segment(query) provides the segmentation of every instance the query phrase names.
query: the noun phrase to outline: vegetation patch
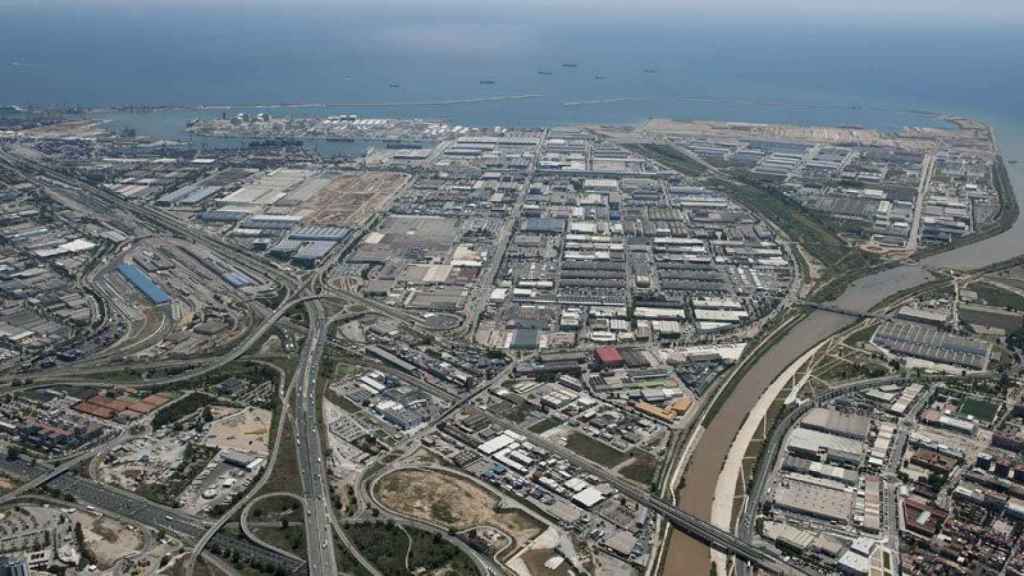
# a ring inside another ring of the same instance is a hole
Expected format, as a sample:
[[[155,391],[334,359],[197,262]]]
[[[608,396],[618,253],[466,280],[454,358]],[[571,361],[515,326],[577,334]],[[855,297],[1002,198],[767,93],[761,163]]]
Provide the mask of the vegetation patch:
[[[357,549],[386,576],[402,576],[427,573],[439,576],[476,574],[476,570],[472,562],[459,548],[436,533],[431,533],[408,527],[400,527],[390,522],[371,522],[352,526],[348,533]]]
[[[990,306],[1009,309],[1017,311],[1024,311],[1024,297],[1012,292],[987,283],[977,283],[971,285],[970,289],[977,292],[979,300]]]
[[[524,512],[517,510],[501,511],[497,509],[498,501],[495,496],[470,480],[455,475],[433,470],[404,469],[390,473],[382,477],[375,486],[375,494],[383,506],[399,514],[428,521],[453,530],[463,530],[485,524],[501,529],[519,543],[523,543],[540,534],[544,527]]]
[[[635,482],[646,485],[650,483],[655,479],[658,463],[657,459],[653,455],[646,453],[641,453],[634,458],[631,462],[619,469],[619,473],[624,477]]]
[[[555,417],[548,417],[536,423],[529,427],[529,431],[536,434],[541,434],[558,426],[562,423],[562,419]]]
[[[217,401],[214,397],[204,393],[190,393],[179,400],[162,409],[154,416],[153,423],[154,430],[167,425],[175,423],[182,419],[210,406],[216,405]]]
[[[567,437],[566,447],[580,455],[598,464],[608,467],[614,467],[622,463],[628,458],[628,454],[620,451],[600,441],[596,440],[585,434],[578,432],[573,432]]]
[[[307,555],[306,535],[302,522],[294,523],[282,518],[280,526],[268,527],[258,527],[253,529],[255,537],[265,543],[290,552],[295,555],[305,559]]]

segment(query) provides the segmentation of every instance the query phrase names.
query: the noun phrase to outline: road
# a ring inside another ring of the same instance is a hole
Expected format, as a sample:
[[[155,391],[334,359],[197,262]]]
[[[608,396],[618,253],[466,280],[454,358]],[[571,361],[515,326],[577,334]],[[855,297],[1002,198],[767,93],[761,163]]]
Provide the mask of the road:
[[[294,394],[295,417],[292,422],[295,428],[296,447],[302,491],[307,503],[304,520],[310,576],[334,575],[336,571],[335,552],[330,520],[330,501],[326,479],[317,406],[317,375],[324,346],[327,339],[327,326],[322,305],[316,300],[306,303],[308,330],[291,386]]]
[[[129,492],[100,484],[91,480],[84,479],[69,471],[49,481],[47,487],[73,496],[78,503],[121,517],[193,542],[200,540],[208,529],[209,521],[148,501],[142,497]],[[243,557],[281,567],[289,574],[298,574],[305,565],[290,558],[286,558],[243,540],[222,534],[218,534],[210,540],[210,544],[226,550],[236,551]],[[47,466],[36,465],[20,460],[0,459],[0,470],[20,478],[34,478],[45,474],[50,470]]]
[[[451,538],[447,527],[417,518],[396,513],[391,511],[376,499],[374,486],[379,479],[388,473],[403,469],[410,470],[432,470],[463,477],[466,481],[479,484],[478,480],[467,474],[449,469],[426,466],[406,465],[399,464],[394,466],[388,466],[376,472],[372,478],[362,479],[363,491],[368,499],[381,511],[382,516],[393,521],[397,524],[411,527],[426,532],[448,538],[473,562],[480,576],[502,573],[502,569],[495,560],[480,553],[459,538]],[[350,522],[360,523],[365,519],[354,519]],[[489,487],[481,486],[485,491],[492,492]],[[501,495],[495,494],[499,499]]]
[[[920,183],[916,197],[915,202],[914,216],[907,243],[907,250],[912,252],[917,250],[919,244],[920,230],[920,226],[923,216],[925,200],[933,171],[935,156],[933,153],[927,153],[922,162]]]

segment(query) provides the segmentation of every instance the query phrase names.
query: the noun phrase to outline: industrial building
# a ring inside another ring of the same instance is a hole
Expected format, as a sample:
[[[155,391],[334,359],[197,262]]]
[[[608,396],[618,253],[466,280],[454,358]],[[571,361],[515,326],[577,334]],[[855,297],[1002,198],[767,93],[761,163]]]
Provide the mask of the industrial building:
[[[117,266],[117,271],[130,283],[147,297],[153,304],[158,305],[166,303],[170,301],[170,297],[166,292],[153,282],[149,276],[132,264],[123,263]]]
[[[774,501],[774,506],[784,510],[830,521],[848,522],[852,514],[854,497],[852,493],[806,482],[792,478],[784,478],[775,486]]]
[[[924,325],[907,322],[882,323],[871,339],[873,344],[890,352],[941,364],[963,367],[976,370],[984,370],[988,364],[991,352],[991,345],[978,340],[948,334]]]
[[[863,441],[867,437],[870,430],[870,419],[864,415],[842,413],[828,408],[817,407],[810,409],[799,425],[804,428]]]
[[[819,460],[824,455],[827,462],[839,465],[852,466],[857,467],[861,462],[864,455],[864,445],[861,441],[805,428],[797,428],[790,434],[787,446],[788,453],[814,460]]]

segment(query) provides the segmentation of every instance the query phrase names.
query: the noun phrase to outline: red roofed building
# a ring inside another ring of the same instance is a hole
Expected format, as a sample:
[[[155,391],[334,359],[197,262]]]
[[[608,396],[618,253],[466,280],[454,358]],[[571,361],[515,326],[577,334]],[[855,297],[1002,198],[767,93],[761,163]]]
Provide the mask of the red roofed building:
[[[90,402],[81,402],[74,406],[75,410],[81,413],[94,416],[102,419],[109,420],[113,418],[114,412],[108,408],[94,404]]]
[[[595,349],[595,356],[598,362],[604,367],[620,367],[624,365],[624,359],[617,349],[611,346],[606,346]]]
[[[946,512],[930,504],[914,499],[907,499],[903,501],[903,507],[906,525],[908,530],[924,536],[932,537],[940,531],[947,516]]]

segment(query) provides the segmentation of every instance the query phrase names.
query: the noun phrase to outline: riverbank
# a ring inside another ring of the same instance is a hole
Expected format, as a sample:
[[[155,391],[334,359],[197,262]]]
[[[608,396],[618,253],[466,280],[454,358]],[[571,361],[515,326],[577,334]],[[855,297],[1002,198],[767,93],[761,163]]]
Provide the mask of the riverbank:
[[[689,470],[720,471],[747,416],[777,376],[803,354],[821,342],[854,322],[853,318],[816,310],[788,331],[743,374],[713,420],[706,424],[706,431],[688,462]],[[926,268],[980,269],[1019,256],[1024,247],[1024,224],[1018,217],[1012,224],[999,233],[921,260],[920,265],[900,265],[875,272],[852,282],[833,302],[840,307],[860,311],[866,311],[891,297],[927,283],[933,278]],[[681,533],[674,532],[668,545],[662,574],[709,574],[711,567],[709,548]],[[685,484],[679,491],[678,500],[681,508],[704,519],[712,519],[712,505],[719,479],[718,474],[690,474]],[[1012,172],[1002,163],[1001,169],[1006,172],[1005,184],[1016,205],[1020,205],[1024,189],[1021,185],[1019,172]]]

